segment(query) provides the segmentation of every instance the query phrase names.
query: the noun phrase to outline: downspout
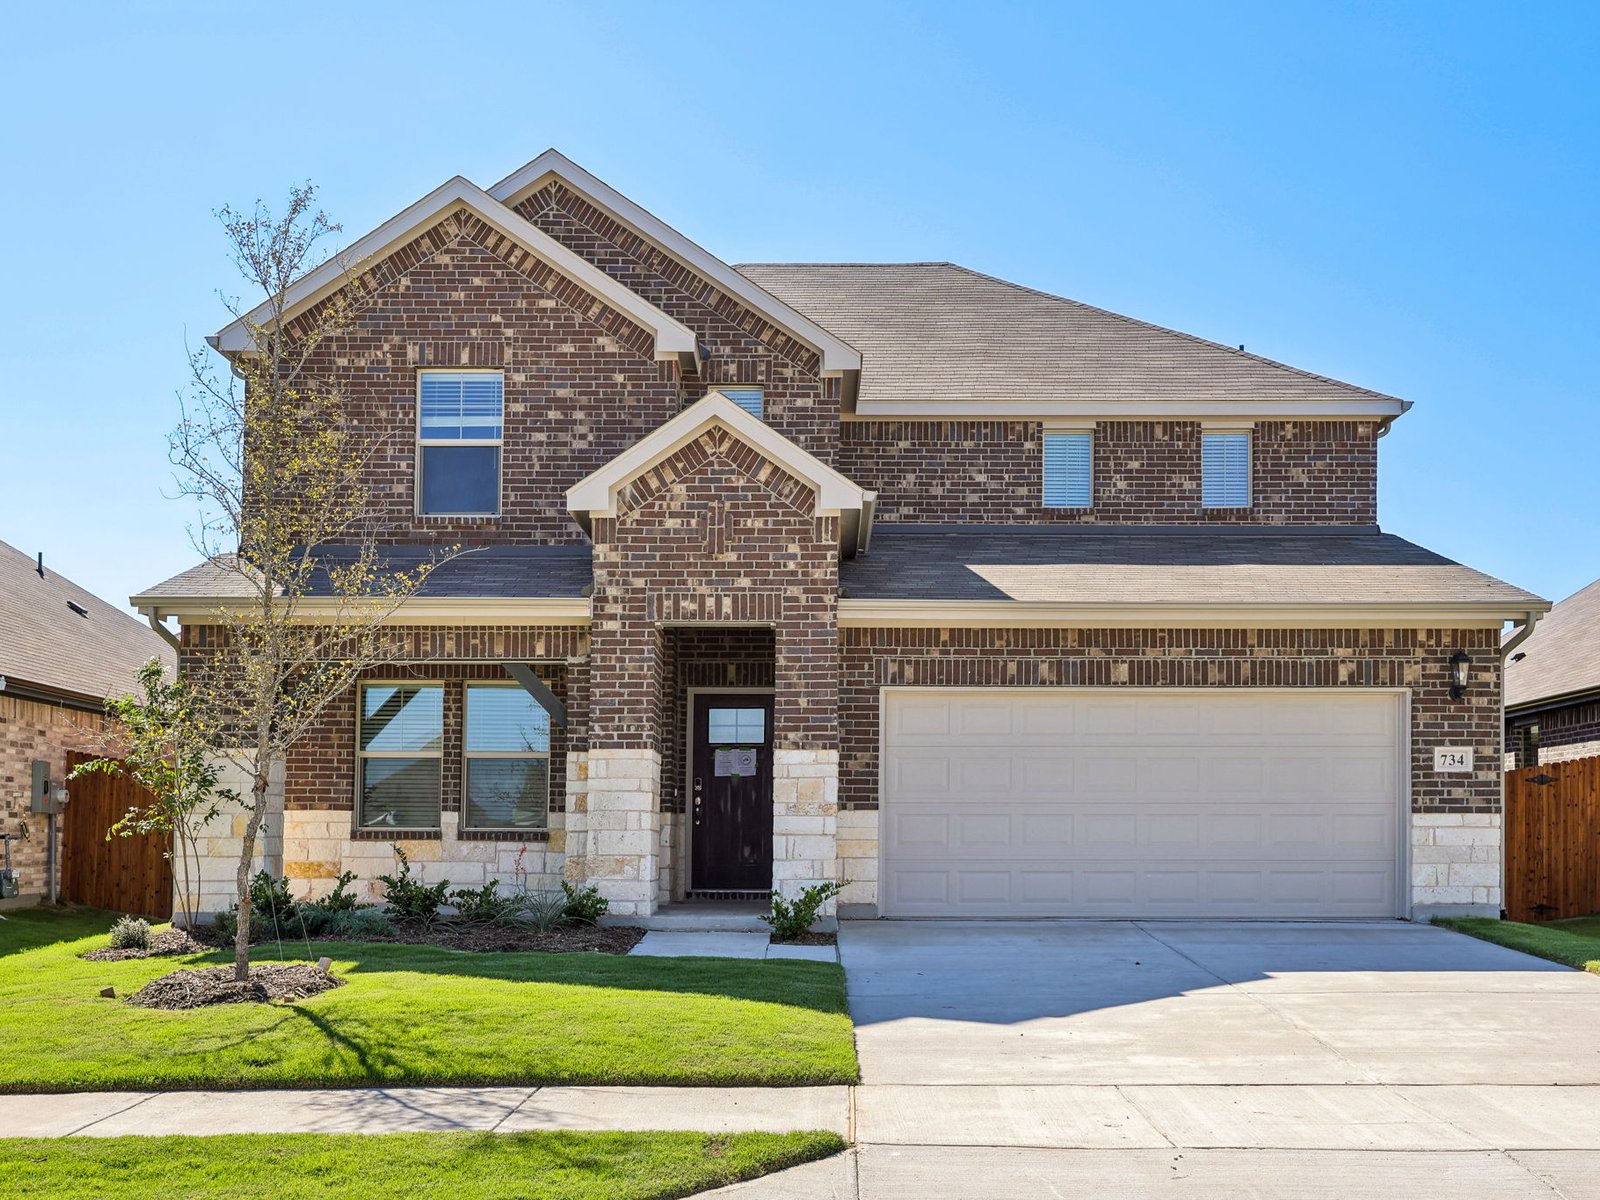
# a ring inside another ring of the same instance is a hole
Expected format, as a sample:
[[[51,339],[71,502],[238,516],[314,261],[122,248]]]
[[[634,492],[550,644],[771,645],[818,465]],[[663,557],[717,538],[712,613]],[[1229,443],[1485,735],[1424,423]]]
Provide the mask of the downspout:
[[[1505,841],[1504,837],[1505,819],[1505,735],[1506,725],[1504,667],[1509,655],[1530,636],[1542,615],[1539,611],[1529,610],[1526,614],[1523,626],[1500,646],[1500,654],[1502,663],[1499,712],[1499,729],[1502,737],[1501,760],[1498,766],[1498,777],[1500,781],[1500,811],[1502,820],[1500,865],[1501,869],[1502,904],[1500,910],[1500,920],[1506,920],[1507,910],[1504,905],[1505,897]]]
[[[181,649],[179,638],[161,622],[157,615],[157,610],[153,608],[141,609],[150,627],[170,645],[175,651]]]

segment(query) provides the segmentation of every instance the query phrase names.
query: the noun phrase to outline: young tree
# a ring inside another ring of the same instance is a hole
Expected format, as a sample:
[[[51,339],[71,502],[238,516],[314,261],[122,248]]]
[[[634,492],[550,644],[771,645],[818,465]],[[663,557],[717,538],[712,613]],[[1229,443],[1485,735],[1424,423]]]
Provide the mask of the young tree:
[[[115,721],[103,748],[107,755],[77,766],[70,778],[94,772],[127,775],[152,795],[149,804],[129,809],[108,831],[107,836],[168,835],[174,840],[167,856],[177,858],[181,866],[183,927],[193,931],[197,920],[198,838],[206,824],[218,815],[223,803],[239,801],[236,793],[219,785],[219,771],[212,753],[213,741],[186,682],[166,680],[160,659],[150,659],[138,673],[141,694],[107,700],[106,711]]]
[[[339,287],[307,312],[290,315],[289,288],[323,261],[320,244],[339,229],[316,206],[313,186],[292,188],[285,211],[275,217],[260,203],[247,215],[225,208],[219,212],[236,265],[253,294],[265,297],[253,310],[224,298],[249,335],[249,346],[222,366],[205,350],[191,356],[191,383],[169,448],[181,494],[198,501],[201,517],[191,531],[197,547],[227,581],[206,648],[186,656],[187,683],[248,783],[246,822],[237,868],[236,978],[248,978],[252,862],[267,810],[270,779],[292,748],[355,683],[364,670],[402,654],[403,647],[385,623],[454,549],[407,570],[391,569],[372,533],[370,468],[386,441],[354,420],[336,369],[337,349],[371,299],[373,283],[353,264],[335,260]]]

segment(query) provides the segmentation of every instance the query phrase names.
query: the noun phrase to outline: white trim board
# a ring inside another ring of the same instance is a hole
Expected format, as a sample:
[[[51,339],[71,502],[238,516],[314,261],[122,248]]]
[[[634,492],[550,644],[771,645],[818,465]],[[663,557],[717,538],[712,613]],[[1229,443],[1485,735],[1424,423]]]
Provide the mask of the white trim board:
[[[644,238],[819,353],[825,376],[861,370],[860,352],[809,319],[554,149],[550,149],[489,188],[488,194],[510,208],[554,177]]]
[[[463,177],[457,175],[291,285],[285,294],[285,319],[289,319],[336,291],[365,263],[387,257],[421,232],[461,209],[470,212],[654,336],[656,359],[675,359],[678,355],[696,353],[696,335],[680,322],[631,291]],[[206,340],[223,354],[251,353],[257,348],[250,326],[258,327],[271,318],[271,305],[265,302]]]

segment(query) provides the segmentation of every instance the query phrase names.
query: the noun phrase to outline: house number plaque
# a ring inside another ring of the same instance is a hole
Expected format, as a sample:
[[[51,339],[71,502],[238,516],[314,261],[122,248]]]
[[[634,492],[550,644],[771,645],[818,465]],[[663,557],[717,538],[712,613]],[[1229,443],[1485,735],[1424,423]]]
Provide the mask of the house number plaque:
[[[1474,771],[1474,750],[1469,747],[1435,747],[1433,754],[1433,768],[1436,773],[1470,773]]]

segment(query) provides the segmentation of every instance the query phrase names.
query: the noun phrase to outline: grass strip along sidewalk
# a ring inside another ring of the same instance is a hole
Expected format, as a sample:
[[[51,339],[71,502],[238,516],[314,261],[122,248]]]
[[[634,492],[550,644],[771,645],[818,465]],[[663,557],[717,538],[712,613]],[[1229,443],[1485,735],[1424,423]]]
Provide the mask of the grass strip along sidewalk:
[[[49,1197],[53,1200],[221,1200],[319,1200],[336,1194],[342,1200],[370,1200],[426,1193],[470,1200],[665,1200],[748,1179],[837,1153],[845,1143],[832,1133],[744,1134],[531,1132],[527,1133],[324,1134],[36,1139],[0,1139],[0,1198]]]
[[[36,910],[9,914],[0,927],[0,1092],[340,1086],[377,1083],[442,1085],[541,1084],[780,1086],[853,1083],[859,1076],[841,969],[836,964],[799,961],[621,957],[601,954],[473,953],[426,946],[344,942],[312,943],[311,956],[327,954],[347,985],[298,1002],[226,1005],[178,1012],[131,1007],[120,998],[173,969],[229,962],[222,953],[86,963],[77,955],[105,944],[108,914]],[[277,962],[277,946],[256,947],[258,962]],[[305,959],[306,947],[284,950]],[[109,984],[119,999],[99,995]]]
[[[1584,917],[1538,925],[1487,918],[1435,918],[1435,924],[1512,949],[1592,973],[1600,974],[1600,917]]]

